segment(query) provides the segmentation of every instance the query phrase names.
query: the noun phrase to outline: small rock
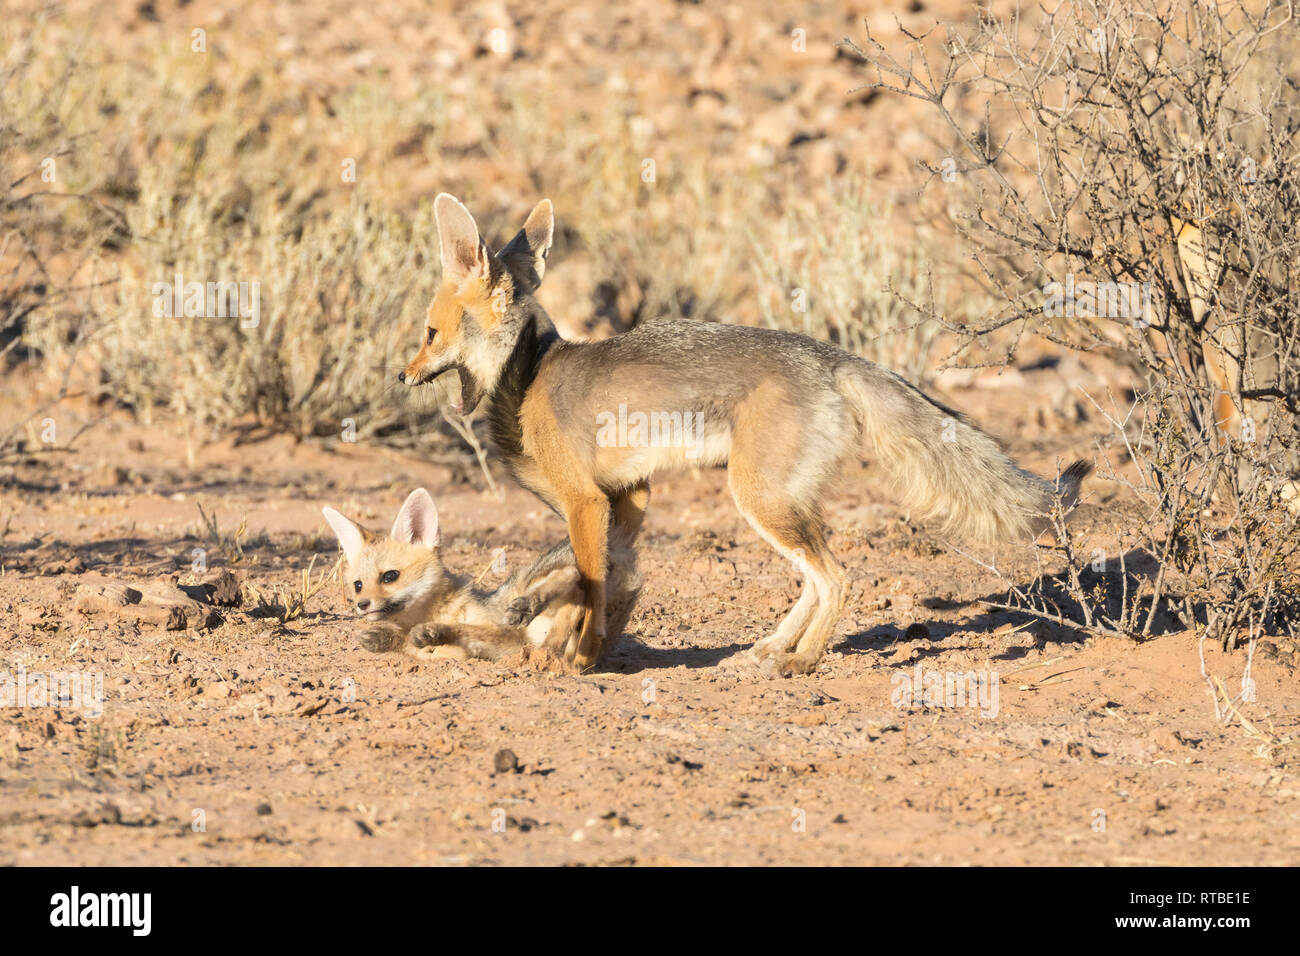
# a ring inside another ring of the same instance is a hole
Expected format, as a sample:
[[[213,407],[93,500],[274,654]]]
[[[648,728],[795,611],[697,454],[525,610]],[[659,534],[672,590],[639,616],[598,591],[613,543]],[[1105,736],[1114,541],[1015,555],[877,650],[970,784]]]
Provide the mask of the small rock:
[[[142,592],[129,586],[111,585],[104,589],[104,596],[119,605],[123,606],[139,604],[143,597]]]
[[[272,814],[273,810],[270,804],[265,802],[262,802],[257,805],[254,812],[259,816],[266,816]]]
[[[218,606],[233,607],[239,607],[242,603],[242,589],[236,577],[228,570],[223,570],[208,586],[212,603]]]
[[[500,774],[511,772],[519,772],[520,768],[517,756],[512,750],[503,748],[497,751],[493,758],[494,772]]]

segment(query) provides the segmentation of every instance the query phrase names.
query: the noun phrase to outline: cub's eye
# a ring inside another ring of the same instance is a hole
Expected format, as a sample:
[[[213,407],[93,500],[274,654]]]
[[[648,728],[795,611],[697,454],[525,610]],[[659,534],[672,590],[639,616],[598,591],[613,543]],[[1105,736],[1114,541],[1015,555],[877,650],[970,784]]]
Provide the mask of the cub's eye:
[[[426,344],[431,344],[436,336],[437,332],[438,331],[434,328],[431,327],[427,329]]]
[[[358,593],[362,592],[363,585],[362,581],[358,580],[354,582],[354,591]]]
[[[380,580],[382,584],[390,584],[396,581],[399,576],[399,572],[396,570],[390,570],[382,573]]]

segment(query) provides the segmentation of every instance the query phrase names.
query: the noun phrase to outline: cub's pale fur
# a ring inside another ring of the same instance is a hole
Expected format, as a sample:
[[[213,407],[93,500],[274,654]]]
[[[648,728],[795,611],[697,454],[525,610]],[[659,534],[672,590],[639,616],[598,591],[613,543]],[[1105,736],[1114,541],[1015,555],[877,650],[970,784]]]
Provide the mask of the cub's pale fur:
[[[527,647],[563,648],[581,620],[582,598],[577,568],[568,542],[558,545],[494,590],[479,589],[469,577],[450,572],[441,561],[439,521],[434,501],[425,489],[416,489],[407,497],[388,536],[375,534],[333,509],[324,507],[323,513],[337,537],[346,557],[345,592],[363,619],[371,623],[359,640],[364,648],[376,652],[411,650],[442,656],[497,659]],[[633,609],[640,584],[633,550],[620,546],[611,583],[612,605],[611,624],[621,631]]]

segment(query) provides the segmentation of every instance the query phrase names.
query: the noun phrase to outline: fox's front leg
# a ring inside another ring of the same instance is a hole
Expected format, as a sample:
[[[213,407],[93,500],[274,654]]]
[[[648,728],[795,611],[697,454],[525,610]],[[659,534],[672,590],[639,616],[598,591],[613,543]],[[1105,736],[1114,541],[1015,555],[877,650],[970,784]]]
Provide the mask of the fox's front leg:
[[[570,540],[574,553],[584,599],[585,613],[581,627],[576,630],[565,651],[565,657],[580,670],[590,668],[599,657],[605,638],[605,587],[610,509],[609,499],[598,493],[574,501],[566,511]]]
[[[526,642],[524,632],[517,628],[465,624],[435,623],[418,624],[410,633],[411,643],[417,648],[433,647],[442,652],[456,647],[469,657],[495,661],[522,648]]]
[[[413,647],[420,648],[455,643],[453,625],[432,622],[417,624],[410,630],[409,637]]]

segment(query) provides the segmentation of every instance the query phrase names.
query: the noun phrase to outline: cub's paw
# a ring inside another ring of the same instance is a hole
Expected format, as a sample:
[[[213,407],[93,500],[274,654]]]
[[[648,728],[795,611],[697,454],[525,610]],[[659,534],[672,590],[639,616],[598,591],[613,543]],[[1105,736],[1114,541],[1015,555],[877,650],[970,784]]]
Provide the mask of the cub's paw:
[[[522,626],[532,621],[537,615],[540,609],[532,598],[525,595],[515,599],[507,606],[504,617],[504,624],[509,627],[515,627]]]
[[[360,636],[360,643],[363,649],[376,653],[384,653],[399,649],[405,641],[405,633],[399,628],[389,623],[377,623],[366,629]]]
[[[455,637],[452,629],[443,625],[435,623],[417,624],[410,632],[410,638],[413,645],[418,648],[435,646],[449,643]]]

